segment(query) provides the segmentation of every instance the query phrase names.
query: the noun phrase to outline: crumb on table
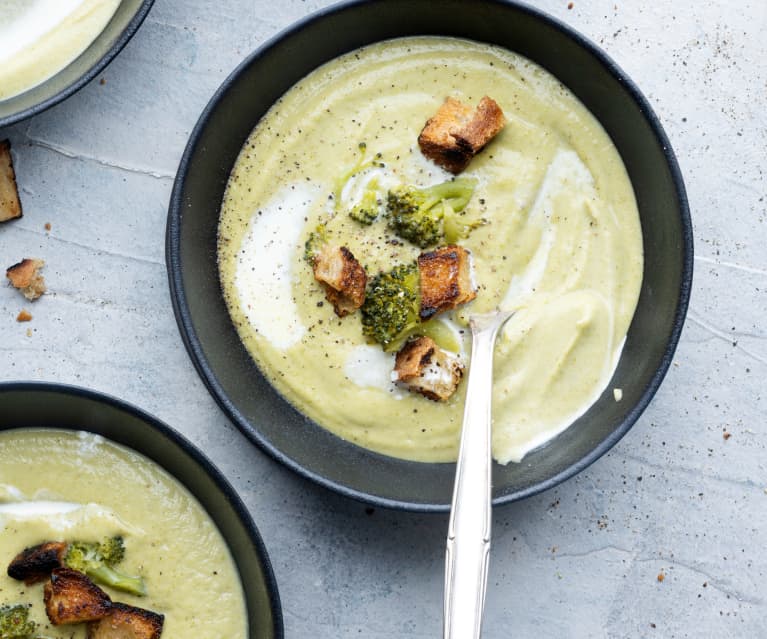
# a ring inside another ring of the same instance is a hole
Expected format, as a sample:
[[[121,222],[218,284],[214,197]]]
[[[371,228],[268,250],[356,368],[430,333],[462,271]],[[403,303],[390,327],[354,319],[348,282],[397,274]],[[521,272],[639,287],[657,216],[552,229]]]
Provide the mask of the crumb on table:
[[[37,299],[46,292],[45,280],[39,271],[45,264],[44,260],[33,258],[26,258],[7,269],[6,275],[13,287],[21,291],[28,300],[33,301]]]
[[[22,217],[22,208],[18,190],[11,152],[11,146],[9,140],[2,140],[0,143],[0,222],[5,222],[14,219]]]

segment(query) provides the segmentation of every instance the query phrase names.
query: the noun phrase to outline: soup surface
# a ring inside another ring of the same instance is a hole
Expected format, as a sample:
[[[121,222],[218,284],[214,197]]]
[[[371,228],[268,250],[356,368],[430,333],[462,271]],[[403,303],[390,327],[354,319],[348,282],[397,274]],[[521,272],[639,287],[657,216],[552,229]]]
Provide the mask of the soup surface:
[[[103,30],[119,6],[121,0],[0,0],[0,100],[7,99],[41,83],[65,67],[84,51]]]
[[[119,569],[128,574],[143,576],[148,596],[138,597],[102,586],[112,599],[165,615],[162,639],[217,639],[221,637],[245,639],[247,634],[245,605],[239,578],[225,542],[205,511],[189,492],[160,467],[143,456],[92,434],[66,431],[25,429],[0,432],[0,559],[4,566],[0,574],[0,604],[31,603],[30,617],[39,623],[38,633],[49,638],[83,639],[86,635],[85,624],[52,627],[45,614],[42,583],[30,586],[7,577],[5,567],[22,549],[47,541],[99,541],[118,534],[124,536],[126,553]]]
[[[291,403],[317,422],[346,440],[388,455],[427,462],[452,460],[456,458],[466,382],[445,404],[400,390],[390,379],[395,357],[364,341],[358,313],[339,320],[303,258],[305,240],[320,221],[326,222],[335,242],[345,244],[365,267],[369,276],[415,258],[422,250],[389,234],[383,218],[366,228],[346,215],[371,179],[387,188],[401,184],[428,186],[453,177],[421,155],[416,137],[448,95],[474,106],[486,94],[499,103],[509,123],[462,174],[479,182],[466,209],[469,218],[483,218],[486,223],[460,243],[472,252],[478,294],[476,300],[441,319],[454,333],[457,351],[468,361],[467,315],[500,308],[517,310],[497,341],[494,365],[493,452],[499,462],[516,461],[569,426],[604,392],[616,367],[639,294],[643,262],[641,229],[632,187],[618,153],[605,131],[574,95],[546,71],[525,58],[500,48],[458,39],[426,37],[393,40],[360,49],[324,65],[291,88],[261,120],[245,144],[233,170],[222,205],[219,232],[219,262],[222,290],[239,336],[266,376]],[[361,142],[368,160],[359,172]]]

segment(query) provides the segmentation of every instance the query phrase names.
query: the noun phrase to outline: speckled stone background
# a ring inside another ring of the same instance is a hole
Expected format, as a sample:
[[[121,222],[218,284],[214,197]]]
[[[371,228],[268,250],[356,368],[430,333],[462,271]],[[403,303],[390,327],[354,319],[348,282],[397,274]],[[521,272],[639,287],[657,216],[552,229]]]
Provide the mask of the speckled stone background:
[[[655,2],[540,0],[534,4],[572,25],[605,49],[641,87],[657,111],[677,152],[689,193],[696,239],[695,282],[688,320],[673,365],[658,395],[630,433],[606,457],[555,490],[496,511],[484,638],[513,637],[767,637],[767,416],[764,378],[767,371],[767,179],[767,3],[763,0],[659,0]],[[229,424],[199,381],[179,337],[169,300],[164,261],[164,227],[172,179],[189,132],[214,89],[248,52],[298,18],[329,3],[313,0],[158,0],[138,34],[101,77],[72,98],[41,115],[0,132],[11,139],[26,217],[0,227],[0,259],[5,267],[26,256],[44,257],[50,293],[31,306],[9,287],[0,287],[0,380],[50,380],[82,385],[117,395],[156,414],[202,446],[234,484],[255,517],[270,552],[283,601],[287,638],[333,639],[441,636],[443,557],[447,518],[372,510],[307,483],[266,458]],[[21,325],[14,319],[23,307],[32,311],[33,322]]]

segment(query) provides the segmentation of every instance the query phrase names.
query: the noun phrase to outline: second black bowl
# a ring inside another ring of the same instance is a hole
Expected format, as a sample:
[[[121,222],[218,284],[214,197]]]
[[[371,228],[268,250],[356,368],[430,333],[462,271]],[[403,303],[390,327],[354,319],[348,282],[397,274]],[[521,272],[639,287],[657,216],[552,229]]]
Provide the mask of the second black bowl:
[[[19,428],[52,428],[92,432],[135,451],[154,461],[188,489],[204,508],[219,530],[228,546],[240,576],[247,610],[250,639],[283,639],[282,615],[277,587],[265,547],[253,521],[244,505],[225,478],[193,445],[170,428],[149,415],[119,400],[84,389],[56,384],[38,383],[0,383],[0,431]]]
[[[20,94],[5,100],[0,100],[0,128],[35,115],[62,101],[77,91],[99,74],[123,48],[135,33],[149,12],[154,0],[122,0],[116,12],[104,29],[78,57],[65,67],[40,84]]]
[[[549,488],[586,467],[612,447],[636,421],[660,385],[677,344],[686,313],[692,277],[692,232],[684,186],[670,144],[651,108],[634,84],[601,50],[567,26],[527,6],[493,0],[460,1],[388,0],[345,3],[311,16],[264,45],[243,62],[222,85],[201,116],[181,161],[171,200],[167,231],[167,258],[173,302],[181,333],[195,366],[218,403],[241,430],[262,449],[297,472],[340,493],[383,506],[426,511],[450,509],[454,464],[422,464],[379,455],[344,441],[305,419],[272,389],[242,345],[231,322],[219,287],[216,240],[219,208],[230,171],[247,136],[273,103],[294,83],[325,62],[361,46],[389,38],[418,35],[446,35],[490,43],[518,52],[547,69],[574,92],[604,126],[621,154],[636,193],[644,239],[645,266],[639,303],[611,387],[623,388],[623,400],[617,403],[607,392],[582,418],[544,447],[530,453],[521,463],[493,467],[494,504],[509,502]]]

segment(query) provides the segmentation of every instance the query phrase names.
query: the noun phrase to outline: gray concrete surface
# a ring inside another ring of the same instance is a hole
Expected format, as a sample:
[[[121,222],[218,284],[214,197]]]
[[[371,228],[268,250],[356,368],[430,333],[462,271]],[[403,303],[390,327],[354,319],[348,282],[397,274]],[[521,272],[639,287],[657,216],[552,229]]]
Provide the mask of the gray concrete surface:
[[[639,84],[660,116],[679,157],[689,193],[696,235],[695,285],[689,316],[673,365],[657,397],[630,433],[607,455],[576,478],[545,494],[497,510],[484,637],[525,637],[767,637],[767,416],[764,380],[767,369],[767,181],[764,174],[767,143],[767,5],[764,0],[664,0],[648,2],[539,0],[536,5],[571,24],[605,49]],[[190,130],[209,97],[230,70],[254,47],[298,18],[328,3],[320,1],[206,0],[158,0],[139,33],[100,78],[61,105],[0,133],[12,139],[26,217],[0,228],[0,258],[6,266],[25,256],[44,256],[50,293],[31,306],[5,285],[0,290],[0,380],[51,380],[82,385],[120,396],[158,415],[201,445],[234,484],[252,512],[269,548],[283,599],[287,637],[337,638],[441,637],[442,567],[446,517],[369,510],[300,480],[252,447],[219,411],[198,378],[183,347],[170,306],[164,264],[164,226],[172,178]],[[21,307],[30,308],[35,318],[27,325],[14,321]]]

